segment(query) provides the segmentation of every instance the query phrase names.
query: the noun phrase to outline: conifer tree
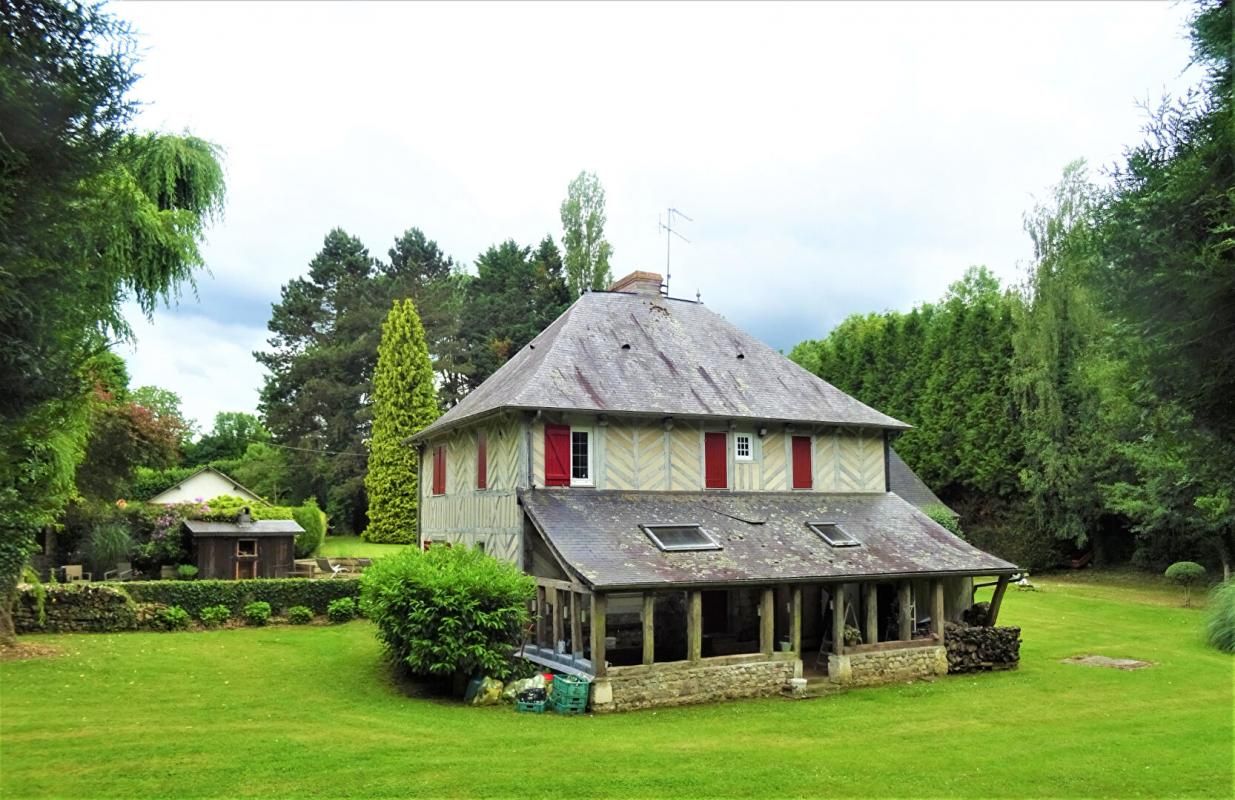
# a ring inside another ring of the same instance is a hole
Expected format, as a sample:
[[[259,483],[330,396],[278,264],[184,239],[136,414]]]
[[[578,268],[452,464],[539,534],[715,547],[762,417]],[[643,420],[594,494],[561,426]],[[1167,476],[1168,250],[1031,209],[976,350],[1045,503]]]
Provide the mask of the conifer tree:
[[[374,387],[373,421],[368,470],[365,481],[369,502],[369,523],[363,537],[370,542],[410,543],[415,541],[418,507],[417,454],[404,440],[435,420],[439,413],[432,368],[422,322],[411,299],[395,300],[383,325],[373,383]]]

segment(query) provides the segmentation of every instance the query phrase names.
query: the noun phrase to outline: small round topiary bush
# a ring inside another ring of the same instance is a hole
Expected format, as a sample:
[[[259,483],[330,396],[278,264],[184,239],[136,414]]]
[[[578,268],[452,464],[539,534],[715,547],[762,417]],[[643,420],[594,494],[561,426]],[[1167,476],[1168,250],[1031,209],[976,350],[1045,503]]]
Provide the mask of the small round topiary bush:
[[[342,623],[347,622],[357,617],[358,609],[354,599],[349,597],[343,597],[330,602],[327,611],[327,615],[331,622],[336,623]]]
[[[188,628],[190,621],[190,616],[187,611],[179,606],[174,605],[160,610],[157,614],[158,626],[168,631],[183,630]]]
[[[1187,561],[1181,561],[1170,565],[1165,572],[1165,577],[1184,587],[1184,607],[1190,606],[1190,591],[1192,586],[1203,581],[1205,574],[1205,568],[1198,563]]]
[[[1224,582],[1213,589],[1209,599],[1205,631],[1208,642],[1222,652],[1235,653],[1235,578]]]
[[[231,610],[225,605],[214,605],[203,608],[200,612],[199,617],[203,625],[208,628],[215,628],[227,622],[231,617]]]
[[[294,606],[286,610],[286,616],[287,620],[290,624],[301,625],[310,623],[313,618],[313,614],[312,610],[305,606]]]
[[[197,577],[199,570],[195,565],[189,564],[181,564],[176,567],[176,577],[180,580],[192,580]]]
[[[263,601],[255,601],[245,605],[242,613],[247,624],[255,626],[262,626],[267,624],[271,618],[272,612],[270,603]]]

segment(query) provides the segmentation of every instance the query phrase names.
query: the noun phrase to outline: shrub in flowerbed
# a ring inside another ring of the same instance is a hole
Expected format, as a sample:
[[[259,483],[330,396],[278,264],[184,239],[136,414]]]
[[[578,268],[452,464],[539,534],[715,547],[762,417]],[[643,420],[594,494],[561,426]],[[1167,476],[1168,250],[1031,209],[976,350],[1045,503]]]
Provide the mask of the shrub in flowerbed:
[[[170,606],[161,610],[157,616],[158,625],[161,629],[169,631],[184,630],[189,627],[190,620],[190,616],[186,610],[178,606]]]
[[[294,606],[286,610],[286,615],[287,621],[291,624],[301,625],[310,623],[314,616],[312,610],[304,606]],[[341,601],[336,600],[332,605]]]
[[[272,615],[271,606],[268,602],[260,601],[256,601],[247,604],[242,611],[243,616],[247,624],[257,626],[262,626],[268,623]]]
[[[135,581],[111,585],[122,588],[138,602],[158,602],[170,605],[179,605],[199,618],[204,607],[223,604],[234,614],[239,613],[248,602],[261,601],[269,603],[273,610],[282,612],[293,606],[301,605],[309,608],[316,614],[325,614],[330,601],[344,597],[355,598],[359,596],[361,582],[351,579],[318,580],[297,578],[278,579],[164,581]]]
[[[231,610],[225,605],[214,605],[203,608],[199,613],[199,618],[204,626],[210,628],[218,627],[226,623],[231,617]]]
[[[358,608],[354,598],[346,597],[332,601],[328,606],[327,615],[331,622],[336,623],[343,623],[354,619],[358,614]]]
[[[426,676],[485,675],[503,679],[512,672],[513,654],[528,618],[527,606],[534,594],[534,581],[512,565],[495,559],[474,548],[433,547],[426,551],[411,548],[376,561],[362,576],[361,606],[367,616],[376,624],[378,636],[396,662],[406,666],[413,674]]]

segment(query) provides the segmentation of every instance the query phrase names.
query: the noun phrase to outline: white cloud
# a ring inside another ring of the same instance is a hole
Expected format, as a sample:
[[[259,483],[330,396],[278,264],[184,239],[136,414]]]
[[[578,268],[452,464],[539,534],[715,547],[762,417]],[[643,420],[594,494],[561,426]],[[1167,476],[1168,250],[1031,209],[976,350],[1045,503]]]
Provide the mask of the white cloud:
[[[464,262],[505,237],[531,243],[558,229],[557,209],[569,180],[582,168],[597,170],[606,189],[616,272],[664,267],[664,242],[655,221],[669,204],[697,220],[682,227],[692,244],[674,248],[674,294],[694,296],[781,347],[822,335],[845,315],[933,300],[971,264],[986,264],[1008,280],[1029,252],[1020,217],[1076,157],[1105,166],[1139,138],[1144,116],[1135,103],[1187,85],[1186,5],[1159,3],[1005,3],[740,4],[321,4],[115,4],[143,35],[142,126],[191,130],[226,147],[229,187],[227,218],[211,232],[206,251],[216,285],[198,314],[260,326],[281,284],[303,272],[330,227],[343,226],[383,257],[395,235],[415,224]]]
[[[185,416],[196,421],[203,432],[211,428],[217,411],[242,411],[255,412],[264,371],[252,358],[251,352],[265,345],[265,332],[263,327],[220,323],[185,309],[181,314],[156,314],[153,322],[147,321],[134,307],[127,314],[134,331],[136,345],[122,344],[114,348],[125,359],[129,369],[131,386],[154,385],[170,389],[180,395]]]

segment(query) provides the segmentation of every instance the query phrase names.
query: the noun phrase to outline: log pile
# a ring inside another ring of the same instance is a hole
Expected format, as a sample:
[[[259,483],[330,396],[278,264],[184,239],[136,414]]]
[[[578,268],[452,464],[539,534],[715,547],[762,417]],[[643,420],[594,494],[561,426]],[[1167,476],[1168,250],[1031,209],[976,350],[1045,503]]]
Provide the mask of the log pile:
[[[950,673],[959,673],[1016,668],[1019,661],[1020,627],[987,627],[948,623],[945,627],[945,642]]]

